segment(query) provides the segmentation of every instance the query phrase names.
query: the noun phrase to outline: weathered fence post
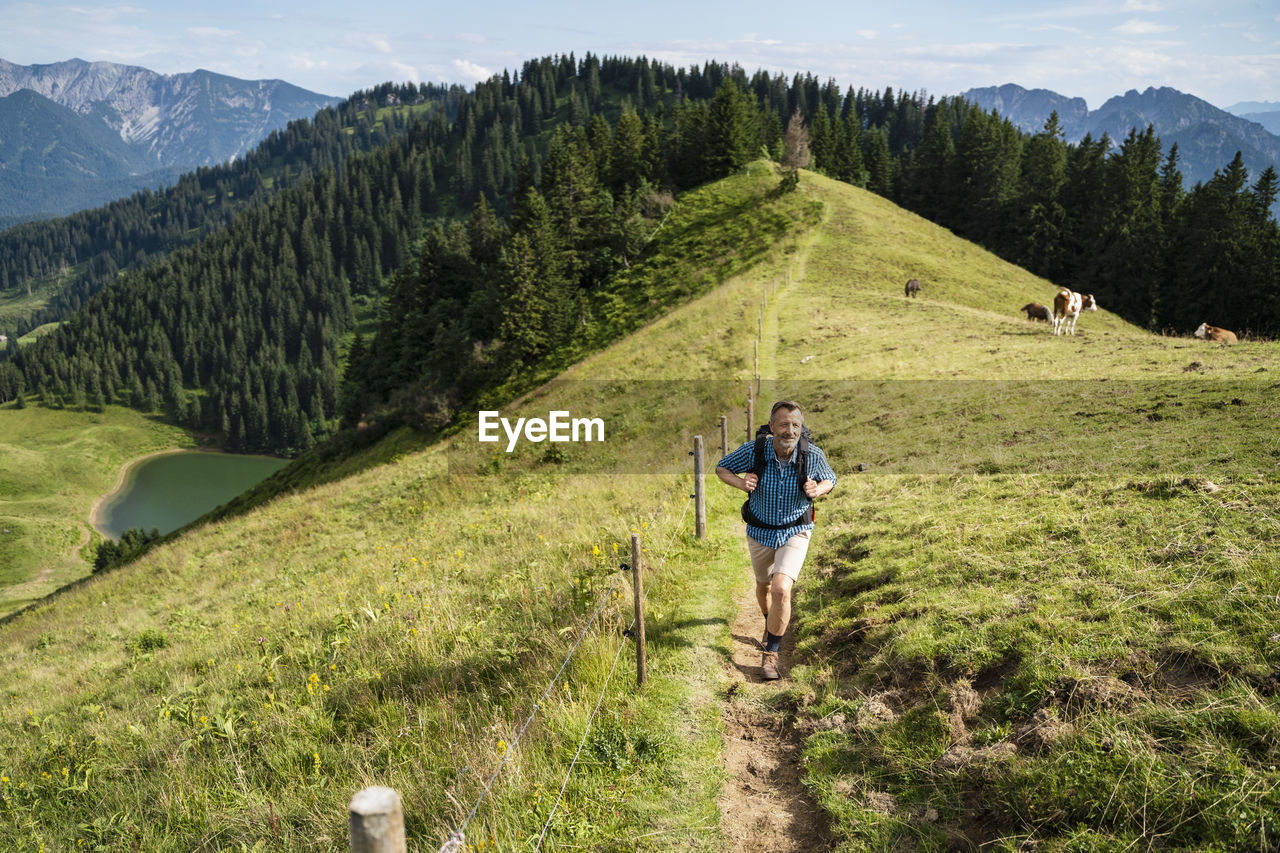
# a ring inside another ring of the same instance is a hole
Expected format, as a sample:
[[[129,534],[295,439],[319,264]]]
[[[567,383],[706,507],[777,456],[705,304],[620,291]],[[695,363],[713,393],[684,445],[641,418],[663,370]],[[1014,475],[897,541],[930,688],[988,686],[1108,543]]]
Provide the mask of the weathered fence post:
[[[392,788],[373,786],[360,791],[352,799],[349,807],[350,853],[406,853],[406,844],[403,812],[400,796]]]
[[[747,424],[746,432],[747,436],[747,442],[751,442],[754,437],[754,408],[755,400],[749,394],[746,408]]]
[[[721,415],[719,420],[720,432],[721,457],[727,456],[729,452],[728,443],[728,419],[726,415]]]
[[[755,379],[755,391],[754,396],[758,399],[760,390],[759,348],[759,341],[755,341],[753,368],[753,375]]]
[[[698,435],[694,437],[694,442],[695,510],[695,528],[696,538],[701,540],[706,538],[705,476],[704,469],[704,445],[702,436]]]
[[[637,686],[643,686],[647,680],[647,666],[645,642],[645,625],[644,618],[642,569],[640,539],[639,534],[631,534],[634,609],[635,607],[635,632],[637,667]]]

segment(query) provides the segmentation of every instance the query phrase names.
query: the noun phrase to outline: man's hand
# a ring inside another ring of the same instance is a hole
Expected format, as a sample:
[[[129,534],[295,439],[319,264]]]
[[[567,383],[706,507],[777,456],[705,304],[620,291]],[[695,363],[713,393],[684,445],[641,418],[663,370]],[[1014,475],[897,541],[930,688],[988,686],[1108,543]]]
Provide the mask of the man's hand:
[[[749,493],[754,491],[758,484],[758,478],[754,471],[746,474],[742,477],[743,481],[743,490]]]
[[[824,489],[823,484],[827,481],[817,482],[810,478],[805,481],[802,488],[806,496],[812,500],[817,498],[826,493],[830,489]]]

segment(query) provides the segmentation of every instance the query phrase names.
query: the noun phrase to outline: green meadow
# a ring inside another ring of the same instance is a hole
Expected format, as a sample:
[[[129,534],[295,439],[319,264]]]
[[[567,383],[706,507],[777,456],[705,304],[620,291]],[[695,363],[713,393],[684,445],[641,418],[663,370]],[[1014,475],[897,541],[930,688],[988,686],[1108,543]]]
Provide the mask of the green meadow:
[[[1275,634],[1280,518],[1274,402],[1280,345],[1250,341],[1229,349],[1148,334],[1103,311],[1082,315],[1076,337],[1055,337],[1017,312],[1027,301],[1049,302],[1055,288],[873,195],[805,172],[795,196],[776,195],[777,177],[759,167],[677,201],[690,215],[663,248],[674,282],[656,275],[651,308],[630,330],[501,411],[508,417],[562,410],[607,421],[604,445],[525,444],[512,453],[477,443],[474,423],[435,443],[401,429],[331,465],[301,458],[286,486],[0,624],[0,847],[18,850],[346,850],[346,803],[367,784],[391,785],[403,795],[411,850],[431,851],[464,822],[471,850],[534,850],[572,850],[720,850],[721,712],[727,701],[734,597],[749,584],[736,494],[710,479],[709,539],[693,539],[689,449],[702,434],[713,466],[721,414],[730,417],[733,444],[746,437],[745,400],[758,347],[764,398],[798,397],[841,482],[825,502],[796,601],[797,648],[791,677],[752,700],[787,717],[804,742],[805,787],[828,817],[837,850],[1262,850],[1280,834],[1280,638]],[[629,640],[630,589],[621,572],[634,533],[645,546],[650,684],[636,690]],[[726,248],[689,262],[686,246],[744,244],[782,210],[794,221],[732,264]],[[925,289],[912,301],[901,290],[911,276]]]
[[[97,499],[111,491],[125,463],[150,452],[193,446],[193,440],[183,431],[122,407],[106,407],[103,412],[47,409],[32,402],[19,410],[13,403],[0,408],[0,616],[8,613],[90,573],[87,546],[99,538],[89,525],[90,510]]]

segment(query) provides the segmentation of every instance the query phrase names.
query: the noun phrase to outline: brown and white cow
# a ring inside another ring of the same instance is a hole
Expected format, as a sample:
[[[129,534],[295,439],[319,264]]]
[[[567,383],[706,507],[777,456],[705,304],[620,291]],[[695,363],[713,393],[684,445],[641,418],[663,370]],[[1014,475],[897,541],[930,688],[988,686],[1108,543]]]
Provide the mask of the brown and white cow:
[[[1054,298],[1053,323],[1053,334],[1058,335],[1064,332],[1074,335],[1079,313],[1083,310],[1097,311],[1097,304],[1092,294],[1081,294],[1065,288],[1061,288]]]
[[[1052,312],[1049,307],[1035,302],[1031,302],[1019,309],[1027,314],[1027,320],[1043,320],[1047,322],[1052,322]]]
[[[1194,337],[1215,342],[1219,342],[1225,345],[1238,343],[1238,339],[1235,333],[1229,330],[1202,323],[1194,333]]]
[[[915,297],[922,288],[918,279],[913,278],[906,282],[905,287],[905,297]]]

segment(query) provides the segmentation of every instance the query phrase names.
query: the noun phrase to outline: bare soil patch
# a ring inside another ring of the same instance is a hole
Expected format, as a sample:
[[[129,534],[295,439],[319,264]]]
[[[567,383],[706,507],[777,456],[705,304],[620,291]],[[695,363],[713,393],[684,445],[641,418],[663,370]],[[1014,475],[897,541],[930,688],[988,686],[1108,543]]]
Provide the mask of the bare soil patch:
[[[737,598],[738,610],[732,626],[733,655],[726,667],[731,682],[723,708],[725,762],[728,778],[721,796],[721,826],[732,853],[794,853],[827,850],[831,846],[825,818],[806,793],[799,759],[801,738],[793,727],[792,715],[780,701],[787,686],[793,646],[791,630],[787,634],[779,657],[782,679],[777,682],[762,682],[760,674],[762,619],[749,582]]]

